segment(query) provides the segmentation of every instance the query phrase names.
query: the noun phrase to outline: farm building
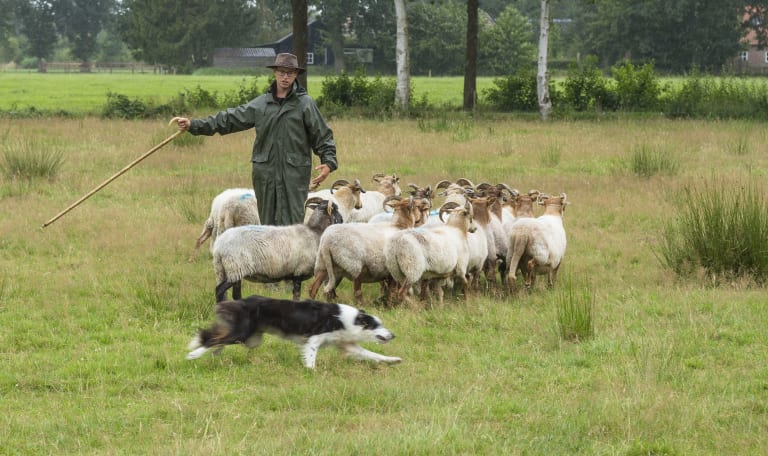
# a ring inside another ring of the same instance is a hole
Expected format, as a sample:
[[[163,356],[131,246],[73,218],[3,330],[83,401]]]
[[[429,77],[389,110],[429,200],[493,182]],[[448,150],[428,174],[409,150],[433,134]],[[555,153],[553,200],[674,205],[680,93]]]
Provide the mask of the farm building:
[[[262,67],[274,62],[275,55],[286,52],[293,52],[293,33],[289,34],[273,42],[261,44],[254,47],[240,48],[216,48],[213,57],[213,66],[227,68]],[[308,23],[307,67],[317,66],[319,67],[328,66],[332,67],[335,62],[335,56],[333,50],[325,44],[322,36],[323,24],[319,21],[313,20]],[[373,49],[367,48],[345,48],[344,53],[347,60],[367,65],[373,63]]]

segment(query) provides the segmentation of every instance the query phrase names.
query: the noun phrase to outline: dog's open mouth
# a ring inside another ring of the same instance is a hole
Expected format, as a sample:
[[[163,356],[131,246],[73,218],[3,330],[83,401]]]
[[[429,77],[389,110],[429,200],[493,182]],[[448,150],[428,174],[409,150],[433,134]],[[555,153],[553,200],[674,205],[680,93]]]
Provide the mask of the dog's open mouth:
[[[380,343],[385,343],[389,342],[390,338],[387,338],[381,335],[377,335],[376,338]]]

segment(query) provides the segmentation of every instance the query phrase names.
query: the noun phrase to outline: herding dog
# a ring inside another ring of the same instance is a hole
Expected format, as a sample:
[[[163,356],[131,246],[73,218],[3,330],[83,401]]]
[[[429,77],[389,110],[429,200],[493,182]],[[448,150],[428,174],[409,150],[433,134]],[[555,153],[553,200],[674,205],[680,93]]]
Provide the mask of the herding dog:
[[[304,363],[307,368],[314,369],[318,349],[326,345],[333,345],[356,359],[376,362],[393,363],[402,362],[401,358],[384,356],[364,349],[357,343],[368,342],[387,343],[395,337],[381,322],[378,318],[346,304],[336,304],[310,300],[298,301],[253,295],[240,300],[217,302],[216,309],[217,322],[207,329],[201,329],[198,334],[190,343],[187,360],[197,359],[210,349],[218,352],[227,345],[243,343],[250,348],[258,347],[265,332],[300,344]]]

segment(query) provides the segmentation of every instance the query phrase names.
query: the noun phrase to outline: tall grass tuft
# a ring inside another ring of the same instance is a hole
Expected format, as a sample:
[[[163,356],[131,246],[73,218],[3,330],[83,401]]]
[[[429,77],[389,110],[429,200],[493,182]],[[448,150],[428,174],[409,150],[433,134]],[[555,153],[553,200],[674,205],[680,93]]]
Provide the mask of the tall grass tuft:
[[[561,157],[561,147],[557,144],[549,144],[545,149],[543,153],[543,162],[546,166],[551,167],[556,167],[560,163]]]
[[[38,178],[55,179],[64,163],[62,151],[51,149],[51,145],[34,139],[23,139],[10,142],[4,142],[2,146],[2,156],[0,160],[0,171],[8,180],[32,180]]]
[[[559,336],[562,340],[576,342],[587,340],[594,336],[594,293],[588,284],[574,284],[572,277],[568,276],[562,283],[563,285],[555,297],[555,301],[557,313],[557,327]]]
[[[759,283],[765,283],[768,278],[768,207],[763,193],[755,182],[735,183],[720,180],[699,185],[688,185],[685,189],[685,203],[678,214],[665,225],[658,249],[658,255],[662,263],[680,276],[686,276],[698,270],[703,270],[717,283],[722,278],[740,277],[754,280]]]
[[[631,171],[636,175],[640,177],[648,178],[657,174],[677,175],[679,168],[679,163],[676,158],[670,151],[654,148],[646,144],[640,144],[633,148],[631,160]]]
[[[739,156],[747,155],[750,151],[750,147],[749,140],[743,137],[739,137],[731,143],[729,145],[729,151],[733,154]]]

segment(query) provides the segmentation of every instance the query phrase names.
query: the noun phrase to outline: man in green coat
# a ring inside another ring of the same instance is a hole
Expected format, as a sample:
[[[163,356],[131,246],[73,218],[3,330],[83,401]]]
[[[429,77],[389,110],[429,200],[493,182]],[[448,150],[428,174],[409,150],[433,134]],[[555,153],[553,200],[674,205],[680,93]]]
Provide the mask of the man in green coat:
[[[195,135],[223,135],[254,128],[256,135],[252,156],[252,183],[258,203],[260,222],[265,225],[287,225],[301,223],[304,218],[304,205],[310,185],[315,186],[324,181],[331,172],[337,169],[336,148],[332,131],[327,125],[314,101],[295,78],[306,70],[299,67],[296,56],[286,53],[277,55],[274,65],[266,66],[273,69],[276,81],[271,84],[268,92],[243,105],[225,110],[205,118],[191,120],[184,117],[173,117],[180,129]],[[315,168],[320,174],[311,180],[312,152],[319,157],[321,164]]]

